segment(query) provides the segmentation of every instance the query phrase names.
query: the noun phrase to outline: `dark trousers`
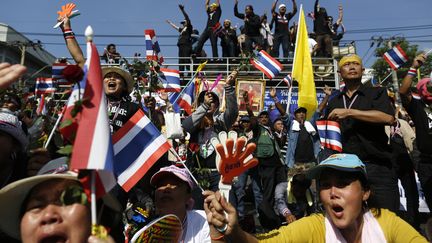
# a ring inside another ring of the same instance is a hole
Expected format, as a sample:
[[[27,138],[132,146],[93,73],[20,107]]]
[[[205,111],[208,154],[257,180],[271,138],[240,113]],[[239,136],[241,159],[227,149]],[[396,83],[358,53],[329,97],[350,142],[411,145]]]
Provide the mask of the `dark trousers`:
[[[427,204],[429,208],[429,210],[432,210],[432,155],[420,154],[419,163],[418,161],[417,170],[419,179],[425,199]]]
[[[212,29],[213,28],[206,28],[200,36],[195,51],[194,49],[194,53],[198,53],[201,52],[205,42],[209,39],[210,39],[212,50],[213,57],[218,57],[217,38],[218,38],[214,33]]]
[[[270,205],[274,205],[274,201],[275,189],[276,185],[281,182],[287,181],[287,173],[284,165],[280,164],[281,165],[267,165],[263,159],[259,159],[258,171],[261,178],[262,189],[263,193],[263,200],[267,201]]]
[[[330,35],[331,34],[317,34],[316,39],[318,46],[317,56],[322,57],[332,57],[333,53],[333,49],[332,38]]]
[[[279,51],[280,45],[282,45],[283,55],[284,58],[287,58],[289,55],[289,50],[290,44],[289,35],[287,34],[275,34],[274,36],[273,45],[273,49],[272,51],[273,57],[279,57]]]
[[[190,57],[192,53],[192,45],[190,44],[180,44],[178,45],[179,49],[178,54],[180,58],[179,61],[179,71],[181,72],[185,70],[185,69],[187,70],[190,68],[185,68],[187,64],[190,64]]]
[[[394,212],[398,210],[400,205],[398,185],[397,178],[395,171],[390,162],[386,163],[381,163],[369,161],[370,162],[365,162],[366,166],[366,170],[368,175],[368,180],[371,187],[371,195],[368,201],[369,207],[384,208],[388,209]]]
[[[232,41],[229,41],[225,42],[221,42],[222,52],[222,57],[234,57],[236,56],[235,53],[236,46],[234,42]]]
[[[255,44],[258,48],[260,50],[262,49],[264,41],[262,36],[246,36],[245,42],[243,48],[243,52],[247,54],[251,52],[252,52],[253,48],[253,43],[255,43]]]

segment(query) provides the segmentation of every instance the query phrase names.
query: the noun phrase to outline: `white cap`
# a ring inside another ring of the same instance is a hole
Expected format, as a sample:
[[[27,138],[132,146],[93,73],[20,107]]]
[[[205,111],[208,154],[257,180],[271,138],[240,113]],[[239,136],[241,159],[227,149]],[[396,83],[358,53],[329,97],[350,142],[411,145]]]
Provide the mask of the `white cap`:
[[[284,4],[280,4],[278,8],[278,9],[282,9],[280,8],[284,7],[286,8],[286,5]]]

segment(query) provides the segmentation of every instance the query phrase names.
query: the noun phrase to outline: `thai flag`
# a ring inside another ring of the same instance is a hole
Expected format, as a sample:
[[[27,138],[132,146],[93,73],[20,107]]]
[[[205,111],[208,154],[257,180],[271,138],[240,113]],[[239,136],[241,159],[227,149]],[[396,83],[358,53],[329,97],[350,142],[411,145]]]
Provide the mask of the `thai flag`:
[[[35,88],[35,94],[37,95],[54,93],[56,91],[56,87],[55,89],[54,84],[51,78],[49,78],[39,77],[38,79],[37,77]]]
[[[68,66],[66,63],[54,63],[52,66],[52,80],[59,85],[66,85],[70,83],[64,78],[64,77],[62,73],[65,67]]]
[[[335,121],[323,120],[319,120],[317,121],[316,122],[317,128],[320,138],[321,145],[326,148],[327,148],[340,152],[342,152],[342,137],[339,123]]]
[[[291,74],[287,74],[283,79],[283,80],[287,85],[288,90],[292,85],[292,79]]]
[[[192,114],[192,105],[194,101],[195,97],[195,83],[192,82],[189,86],[185,87],[185,89],[184,91],[178,99],[177,101],[178,105],[186,111],[188,115]]]
[[[343,81],[341,81],[339,85],[339,90],[342,91],[345,87],[345,82]]]
[[[160,68],[161,73],[160,78],[162,82],[163,86],[163,90],[167,92],[179,92],[181,91],[180,82],[180,75],[178,70],[168,69],[164,68]]]
[[[215,36],[223,36],[223,26],[218,22],[212,27],[211,27],[213,32]]]
[[[96,47],[93,42],[87,42],[87,59],[84,70],[87,70],[87,81],[85,88],[81,110],[81,114],[71,157],[71,169],[86,170],[95,170],[97,173],[96,191],[98,195],[104,194],[114,187],[116,183],[113,166],[114,156],[107,110],[107,102],[104,91],[102,78],[102,74],[99,57]]]
[[[47,113],[46,103],[45,96],[44,94],[41,94],[41,97],[40,97],[38,106],[36,110],[36,114],[39,115],[46,115]]]
[[[394,70],[398,69],[400,66],[407,62],[408,58],[406,54],[400,46],[399,44],[388,51],[383,55],[383,57],[391,67]]]
[[[160,62],[162,62],[163,58],[159,57],[160,49],[159,44],[156,38],[155,31],[152,29],[147,29],[145,30],[146,50],[146,56],[147,60],[154,60]]]
[[[256,68],[260,70],[270,79],[272,79],[279,74],[279,73],[283,68],[281,64],[275,59],[272,57],[266,52],[262,50],[258,53],[257,52],[257,57],[253,59],[250,60],[251,64]]]
[[[114,169],[118,180],[118,184],[126,191],[130,190],[148,171],[156,162],[159,158],[169,150],[171,146],[166,139],[147,117],[142,110],[138,110],[113,136],[115,163]]]
[[[74,85],[71,93],[65,107],[64,108],[64,112],[59,129],[61,134],[62,134],[63,138],[73,144],[75,134],[77,130],[78,126],[78,121],[80,117],[81,113],[77,113],[74,117],[72,114],[77,112],[74,112],[75,104],[77,101],[82,100],[84,93],[86,85],[87,75],[88,74],[87,70],[87,66],[84,66],[83,71],[84,72],[83,79],[79,83]]]

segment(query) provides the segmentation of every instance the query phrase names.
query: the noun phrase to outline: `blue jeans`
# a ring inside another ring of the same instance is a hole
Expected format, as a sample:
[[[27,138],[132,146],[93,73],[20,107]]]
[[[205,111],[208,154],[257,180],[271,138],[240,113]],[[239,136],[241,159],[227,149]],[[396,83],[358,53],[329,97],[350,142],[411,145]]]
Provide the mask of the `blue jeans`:
[[[238,212],[239,217],[241,218],[245,216],[246,212],[245,213],[244,199],[246,192],[245,190],[248,176],[250,176],[252,181],[252,188],[254,196],[255,204],[255,208],[257,211],[258,205],[263,201],[261,181],[258,172],[257,168],[253,168],[246,171],[239,176],[237,181],[233,184],[232,189],[230,195],[230,201],[236,208]]]

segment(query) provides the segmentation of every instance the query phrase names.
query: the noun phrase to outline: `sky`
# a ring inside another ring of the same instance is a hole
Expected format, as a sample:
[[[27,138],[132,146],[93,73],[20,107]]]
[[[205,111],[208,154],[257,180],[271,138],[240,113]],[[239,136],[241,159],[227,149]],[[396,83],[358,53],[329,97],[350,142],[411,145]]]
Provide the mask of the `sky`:
[[[110,43],[116,43],[118,51],[125,57],[131,57],[137,52],[143,55],[145,51],[144,29],[155,29],[161,48],[163,57],[177,57],[177,48],[176,44],[178,33],[165,22],[168,19],[178,24],[183,18],[177,4],[184,4],[194,27],[202,32],[206,23],[205,0],[102,0],[78,0],[74,2],[82,15],[72,19],[72,28],[75,34],[83,34],[86,26],[90,25],[94,28],[95,37],[94,41],[97,45],[99,52],[103,52],[103,48]],[[419,45],[421,50],[427,50],[432,48],[432,19],[430,15],[432,8],[432,0],[415,0],[411,1],[401,0],[321,0],[320,5],[326,8],[328,13],[337,19],[338,5],[342,4],[344,11],[343,22],[347,30],[344,40],[349,41],[355,41],[357,52],[363,59],[366,67],[371,66],[375,59],[374,55],[375,46],[370,48],[371,38],[406,37],[410,43]],[[23,33],[31,40],[40,40],[46,50],[58,57],[70,57],[65,45],[60,29],[53,29],[57,16],[57,12],[61,6],[71,1],[57,0],[1,0],[0,21]],[[239,0],[239,11],[244,12],[245,5],[252,4],[257,14],[270,13],[273,0]],[[225,19],[230,19],[234,25],[240,26],[243,21],[235,17],[233,13],[234,0],[220,0],[222,11],[221,21]],[[314,0],[297,0],[298,9],[302,3],[305,13],[313,11]],[[288,11],[292,11],[292,1],[284,1],[277,2],[286,4]],[[312,31],[312,21],[309,17],[307,21],[308,29]],[[78,38],[80,45],[85,43],[84,38]],[[298,21],[298,13],[290,22]],[[210,48],[206,46],[207,53],[211,53]]]

